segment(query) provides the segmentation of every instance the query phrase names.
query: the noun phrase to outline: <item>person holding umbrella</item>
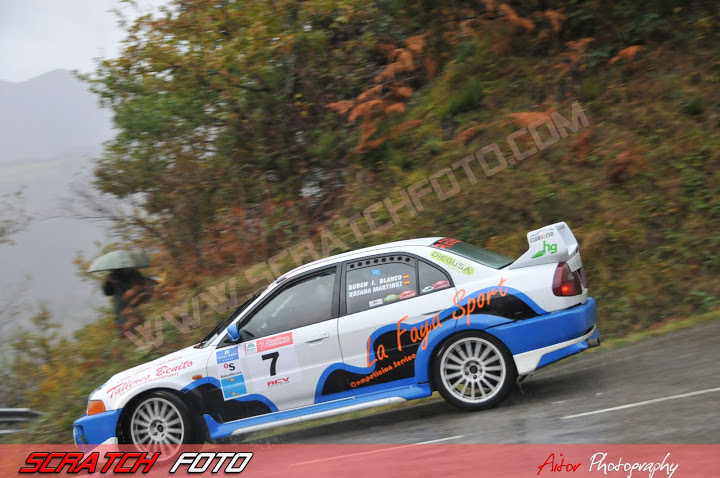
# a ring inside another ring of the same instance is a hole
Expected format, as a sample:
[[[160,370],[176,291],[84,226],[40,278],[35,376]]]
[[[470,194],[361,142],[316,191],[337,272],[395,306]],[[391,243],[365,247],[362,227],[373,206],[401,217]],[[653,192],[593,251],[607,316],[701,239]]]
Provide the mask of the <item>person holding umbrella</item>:
[[[103,285],[103,292],[108,296],[112,296],[115,313],[115,324],[124,332],[142,323],[144,319],[137,309],[139,305],[150,300],[156,281],[141,274],[138,269],[150,266],[149,260],[146,254],[142,252],[120,250],[102,256],[94,261],[88,270],[90,272],[111,271]]]

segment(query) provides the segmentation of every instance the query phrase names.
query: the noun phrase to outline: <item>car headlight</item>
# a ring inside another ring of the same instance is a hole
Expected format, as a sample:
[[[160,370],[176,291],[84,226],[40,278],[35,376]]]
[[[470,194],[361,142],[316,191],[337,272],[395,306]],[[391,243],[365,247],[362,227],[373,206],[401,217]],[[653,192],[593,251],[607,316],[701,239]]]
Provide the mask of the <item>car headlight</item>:
[[[87,414],[88,416],[104,412],[106,411],[103,401],[99,400],[89,400],[87,408]]]

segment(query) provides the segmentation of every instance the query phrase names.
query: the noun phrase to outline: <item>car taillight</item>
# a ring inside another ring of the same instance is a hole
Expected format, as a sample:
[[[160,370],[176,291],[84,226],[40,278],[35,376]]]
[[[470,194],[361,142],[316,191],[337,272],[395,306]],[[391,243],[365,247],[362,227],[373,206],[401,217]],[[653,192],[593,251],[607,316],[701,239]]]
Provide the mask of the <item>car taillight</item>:
[[[586,275],[584,268],[585,267],[581,267],[578,272],[579,272],[582,283],[585,288],[588,288],[587,284]]]
[[[581,283],[580,273],[571,271],[570,267],[565,263],[559,263],[556,269],[553,281],[553,293],[557,296],[571,296],[580,295],[582,292],[582,281]]]

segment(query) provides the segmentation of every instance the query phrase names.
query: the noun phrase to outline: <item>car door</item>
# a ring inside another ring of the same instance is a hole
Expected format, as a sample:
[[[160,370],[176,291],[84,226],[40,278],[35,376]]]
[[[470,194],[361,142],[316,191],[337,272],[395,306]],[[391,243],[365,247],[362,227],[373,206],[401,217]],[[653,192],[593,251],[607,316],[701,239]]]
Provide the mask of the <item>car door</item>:
[[[412,383],[414,379],[414,362],[417,349],[423,345],[419,332],[421,323],[440,323],[434,316],[439,312],[451,306],[455,290],[451,278],[439,268],[408,254],[386,254],[344,263],[341,287],[341,315],[338,326],[348,388],[354,392],[376,391],[380,389]],[[413,325],[418,325],[414,332],[410,331]]]
[[[221,344],[209,372],[220,381],[224,400],[245,400],[250,399],[271,402],[279,411],[314,404],[316,385],[324,370],[330,365],[342,361],[337,329],[339,283],[335,266],[329,268],[290,279],[275,290],[239,322],[240,344]]]

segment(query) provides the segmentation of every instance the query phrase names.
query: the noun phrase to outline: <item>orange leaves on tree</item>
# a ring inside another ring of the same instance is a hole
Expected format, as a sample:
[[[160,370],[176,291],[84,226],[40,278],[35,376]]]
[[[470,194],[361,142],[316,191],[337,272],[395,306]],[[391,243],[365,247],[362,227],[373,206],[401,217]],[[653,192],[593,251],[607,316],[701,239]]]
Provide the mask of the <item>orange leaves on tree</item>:
[[[363,102],[378,98],[382,93],[383,85],[377,85],[366,90],[357,97],[357,101]]]
[[[495,10],[497,6],[495,0],[481,0],[488,12],[489,11],[495,11]]]
[[[435,77],[437,73],[438,67],[438,63],[430,56],[423,56],[423,68],[428,78],[431,79]]]
[[[526,18],[518,16],[514,9],[507,4],[502,4],[497,8],[503,15],[503,20],[510,25],[522,28],[530,32],[534,30],[534,23],[530,20]]]
[[[566,20],[566,16],[558,10],[547,10],[542,13],[550,22],[552,31],[557,34],[562,30],[562,26],[565,20]]]
[[[520,112],[508,114],[515,126],[519,128],[525,128],[534,123],[550,117],[550,116],[555,110],[551,108],[544,112],[538,111]],[[530,134],[523,134],[517,139],[522,143],[528,145],[534,142]]]
[[[413,94],[413,89],[409,87],[403,86],[399,86],[391,89],[390,93],[394,97],[399,99],[406,100],[410,99]]]
[[[424,51],[426,46],[426,42],[425,35],[418,35],[411,37],[407,38],[405,42],[408,48],[413,54],[418,55],[422,54]]]
[[[380,44],[382,45],[378,45],[378,49],[385,55],[388,61],[389,62],[390,62],[394,61],[396,53],[396,46],[392,44]]]
[[[404,112],[406,107],[404,103],[395,103],[389,106],[388,106],[384,109],[384,113],[386,114],[397,113],[402,113]]]
[[[592,129],[587,129],[580,134],[572,143],[572,150],[574,151],[576,160],[582,162],[589,155],[592,150],[591,138],[592,136]]]
[[[401,73],[412,72],[417,68],[415,63],[413,54],[410,50],[400,48],[395,50],[395,62],[389,64],[382,73],[378,74],[373,80],[377,83],[381,83],[395,79],[396,76]]]
[[[508,115],[516,126],[521,128],[526,127],[535,122],[549,116],[550,113],[546,112],[520,112],[516,113],[512,113]]]
[[[553,69],[559,70],[561,77],[576,67],[581,60],[587,46],[595,39],[591,37],[587,37],[574,41],[570,41],[566,43],[569,51],[564,52],[559,55],[561,62],[554,66]]]
[[[468,19],[460,22],[459,27],[461,32],[468,36],[473,36],[476,32],[475,27],[475,23],[476,23],[475,19]]]
[[[472,126],[462,131],[453,138],[453,141],[464,145],[469,140],[473,137],[477,135],[481,128],[478,126]]]
[[[378,99],[368,101],[364,102],[354,107],[350,113],[348,117],[349,121],[354,123],[360,118],[367,120],[369,120],[373,109],[376,106],[381,106],[385,104],[384,100]]]
[[[590,37],[586,37],[575,41],[570,41],[566,43],[566,46],[572,50],[578,52],[583,52],[590,43],[594,41],[594,38]]]
[[[364,153],[381,145],[387,138],[381,138],[369,139],[374,135],[378,128],[380,121],[380,117],[375,119],[361,123],[359,127],[361,134],[360,140],[358,146],[352,151],[355,153]]]
[[[402,75],[418,71],[418,65],[422,64],[425,75],[429,78],[435,77],[438,65],[427,53],[427,39],[426,34],[409,37],[405,39],[405,48],[398,48],[390,44],[382,44],[377,47],[385,56],[389,62],[381,72],[373,78],[375,85],[365,90],[352,100],[347,100],[331,103],[326,106],[341,115],[347,114],[347,120],[352,123],[357,123],[360,134],[359,144],[353,152],[362,153],[380,146],[387,138],[375,138],[380,122],[386,117],[393,114],[403,114],[406,109],[405,102],[412,97],[414,90],[403,83]],[[392,134],[396,135],[403,130],[394,128]]]
[[[496,56],[502,56],[510,50],[512,39],[508,36],[499,35],[495,35],[492,41],[491,47],[493,52]]]
[[[424,122],[421,120],[408,120],[397,125],[392,128],[392,132],[394,136],[396,136],[410,130],[415,128]]]
[[[641,45],[635,45],[623,49],[618,52],[619,53],[608,62],[612,65],[621,59],[629,61],[633,59],[640,52],[645,48]]]
[[[344,100],[328,104],[327,107],[337,112],[338,114],[343,115],[352,109],[356,102],[352,100]]]
[[[607,177],[610,182],[614,184],[622,184],[626,182],[635,174],[635,170],[640,166],[642,166],[642,159],[633,149],[629,149],[623,151],[608,163]]]
[[[410,50],[399,49],[397,56],[397,63],[399,63],[402,71],[409,72],[413,71],[416,67],[413,54]]]
[[[379,124],[379,118],[374,120],[365,122],[361,124],[359,128],[361,132],[361,144],[367,142],[372,135],[376,132]]]

